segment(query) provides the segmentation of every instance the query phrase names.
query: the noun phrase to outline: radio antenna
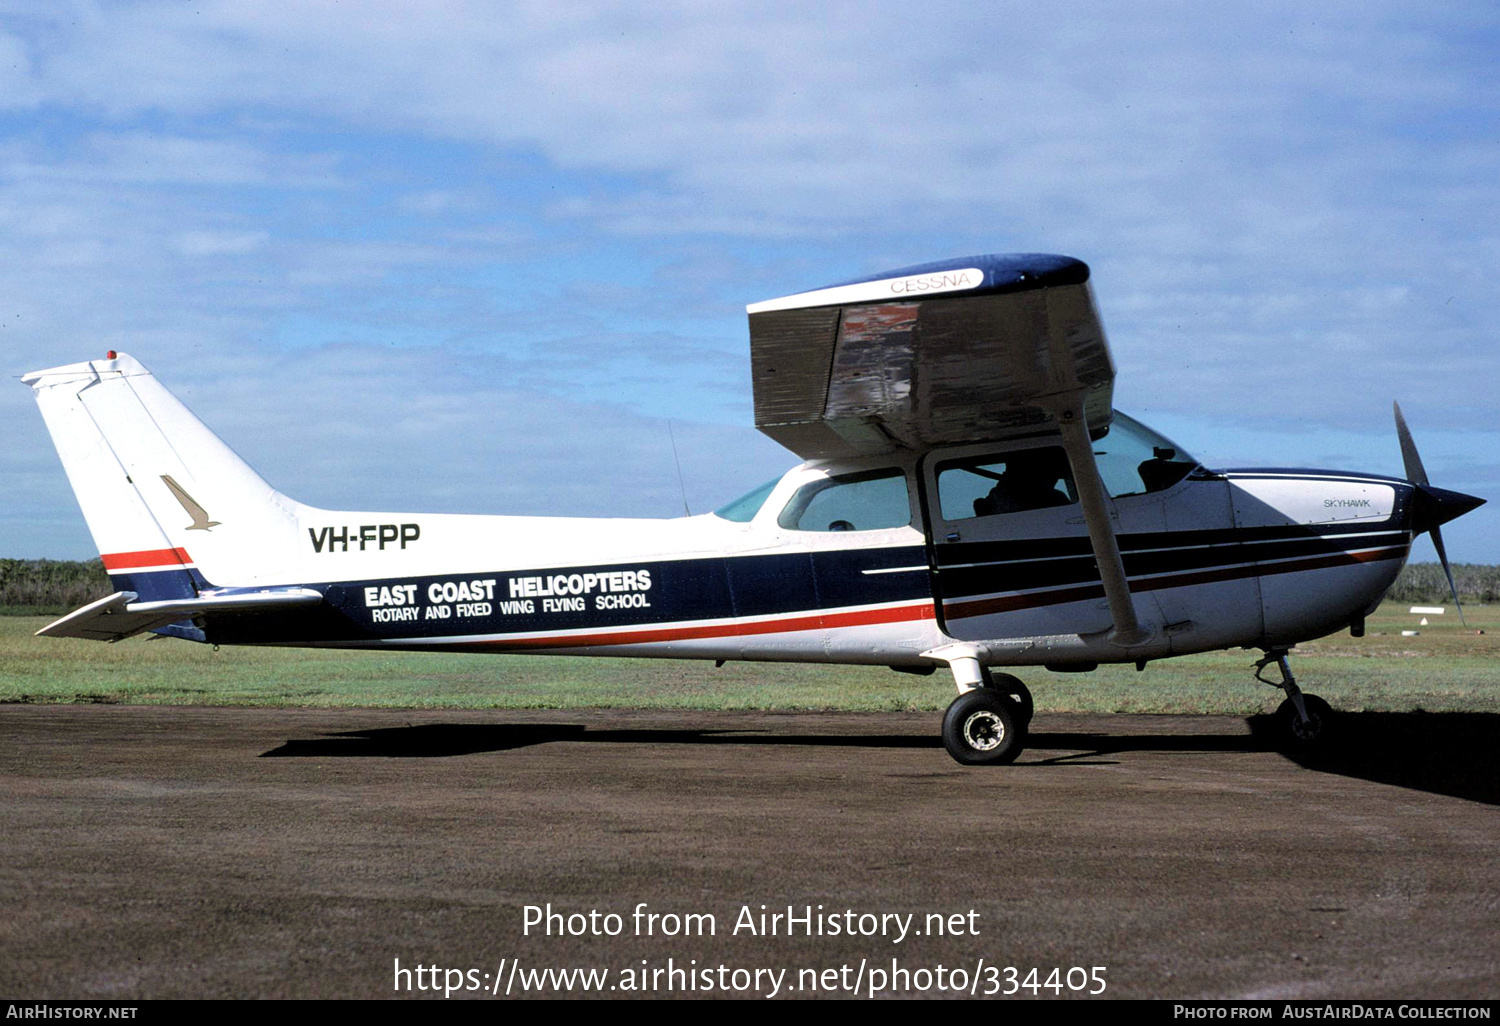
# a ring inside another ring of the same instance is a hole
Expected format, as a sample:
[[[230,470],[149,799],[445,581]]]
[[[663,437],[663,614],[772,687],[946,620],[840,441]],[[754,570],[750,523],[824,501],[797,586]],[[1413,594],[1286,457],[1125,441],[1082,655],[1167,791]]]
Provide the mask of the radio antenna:
[[[682,473],[671,420],[667,419],[667,423],[677,477],[685,515],[692,516],[685,493],[685,486]]]

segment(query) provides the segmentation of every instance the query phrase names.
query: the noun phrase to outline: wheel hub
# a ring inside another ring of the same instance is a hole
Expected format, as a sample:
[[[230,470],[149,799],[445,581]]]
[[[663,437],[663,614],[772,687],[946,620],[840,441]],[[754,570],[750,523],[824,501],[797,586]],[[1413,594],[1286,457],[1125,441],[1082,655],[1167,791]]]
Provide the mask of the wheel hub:
[[[1005,726],[1000,717],[991,711],[981,710],[970,715],[964,722],[962,730],[966,743],[976,751],[990,751],[1000,746],[1005,739]]]
[[[1306,722],[1297,717],[1292,717],[1290,724],[1291,731],[1298,740],[1306,742],[1317,740],[1322,730],[1322,723],[1320,718],[1316,713],[1310,711]]]

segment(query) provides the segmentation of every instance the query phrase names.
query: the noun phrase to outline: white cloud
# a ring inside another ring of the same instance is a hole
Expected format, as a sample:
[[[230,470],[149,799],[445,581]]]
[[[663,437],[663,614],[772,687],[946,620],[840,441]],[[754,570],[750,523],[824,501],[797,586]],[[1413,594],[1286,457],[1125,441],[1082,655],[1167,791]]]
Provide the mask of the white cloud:
[[[462,214],[482,212],[487,205],[486,199],[469,190],[436,189],[400,197],[396,205],[403,211],[430,217],[457,213]]]
[[[236,232],[214,231],[190,231],[179,234],[174,240],[174,246],[178,252],[190,257],[207,257],[249,254],[263,247],[269,238],[268,233],[263,231]]]

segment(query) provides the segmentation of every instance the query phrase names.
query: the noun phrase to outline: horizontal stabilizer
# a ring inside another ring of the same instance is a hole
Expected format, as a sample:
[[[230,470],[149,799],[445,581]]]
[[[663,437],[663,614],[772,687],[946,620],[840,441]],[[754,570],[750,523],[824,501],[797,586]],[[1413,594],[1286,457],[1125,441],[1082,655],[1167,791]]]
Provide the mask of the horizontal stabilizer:
[[[135,592],[118,592],[87,605],[36,631],[37,636],[70,637],[114,642],[182,620],[213,613],[261,611],[315,604],[322,601],[321,593],[304,587],[203,594],[197,597],[141,602]]]

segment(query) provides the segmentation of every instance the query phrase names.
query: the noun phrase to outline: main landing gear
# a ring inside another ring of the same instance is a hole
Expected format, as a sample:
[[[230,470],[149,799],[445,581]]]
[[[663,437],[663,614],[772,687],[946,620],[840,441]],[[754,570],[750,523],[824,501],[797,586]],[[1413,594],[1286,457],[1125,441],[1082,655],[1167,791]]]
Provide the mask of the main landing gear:
[[[1255,676],[1257,680],[1282,690],[1288,695],[1275,714],[1285,734],[1293,745],[1301,749],[1308,749],[1326,742],[1332,731],[1335,713],[1328,703],[1318,696],[1303,693],[1298,686],[1289,667],[1287,649],[1270,650],[1255,665]],[[1277,663],[1282,681],[1269,680],[1263,675],[1264,669],[1271,663]]]
[[[1033,697],[1024,683],[1009,674],[995,673],[980,664],[978,652],[956,646],[933,654],[953,666],[959,694],[949,706],[943,717],[942,736],[945,748],[956,761],[965,765],[997,765],[1013,762],[1023,750],[1034,708]],[[1284,691],[1287,696],[1275,714],[1292,746],[1306,751],[1327,742],[1335,724],[1335,712],[1320,696],[1302,693],[1289,666],[1287,649],[1274,649],[1255,664],[1255,679]],[[1264,677],[1265,668],[1274,663],[1282,675],[1279,681]]]
[[[945,747],[954,760],[966,765],[994,765],[1012,762],[1022,751],[1034,708],[1033,697],[1023,682],[1009,674],[992,674],[988,668],[980,667],[981,684],[961,692],[948,708],[943,719],[942,735]]]

